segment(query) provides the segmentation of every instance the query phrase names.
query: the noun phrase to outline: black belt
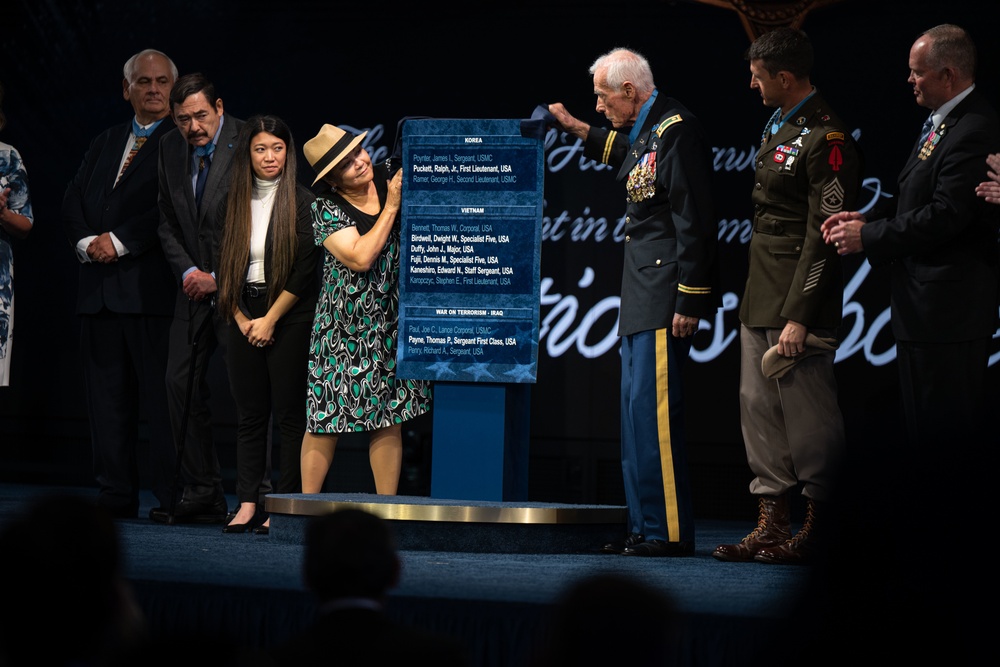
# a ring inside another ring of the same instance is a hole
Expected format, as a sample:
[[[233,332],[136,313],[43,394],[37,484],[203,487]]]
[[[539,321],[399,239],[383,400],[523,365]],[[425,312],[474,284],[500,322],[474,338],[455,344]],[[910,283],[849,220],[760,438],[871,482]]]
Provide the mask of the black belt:
[[[264,283],[249,283],[244,285],[243,290],[244,295],[251,298],[257,298],[267,296],[267,285]]]
[[[799,222],[781,221],[763,218],[755,218],[754,225],[754,230],[763,234],[778,235],[786,234],[793,235],[805,235],[806,231],[806,224]]]

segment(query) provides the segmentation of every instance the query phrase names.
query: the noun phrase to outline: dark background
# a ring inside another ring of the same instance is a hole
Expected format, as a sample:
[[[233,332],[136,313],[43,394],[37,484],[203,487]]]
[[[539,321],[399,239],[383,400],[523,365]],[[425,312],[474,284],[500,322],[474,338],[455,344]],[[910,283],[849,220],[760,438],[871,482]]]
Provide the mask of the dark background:
[[[525,118],[540,103],[563,101],[576,116],[599,125],[588,67],[596,56],[616,46],[633,47],[649,57],[660,91],[684,102],[704,123],[718,159],[712,185],[719,221],[726,309],[697,336],[687,375],[688,431],[699,516],[745,515],[749,477],[739,428],[737,310],[744,275],[752,173],[747,164],[770,112],[751,89],[743,55],[751,40],[736,10],[693,2],[424,3],[393,12],[385,5],[289,0],[279,2],[122,1],[41,3],[30,0],[8,0],[1,20],[0,69],[8,123],[0,138],[20,150],[28,172],[36,226],[28,239],[15,243],[16,326],[11,386],[0,390],[0,478],[91,484],[88,434],[78,354],[78,324],[73,313],[77,263],[58,220],[61,198],[91,139],[106,127],[129,119],[132,110],[121,96],[122,65],[129,56],[148,46],[168,53],[183,73],[201,70],[215,82],[228,114],[244,118],[256,113],[276,113],[289,123],[300,146],[326,122],[369,131],[368,148],[376,158],[390,150],[400,116],[418,115],[440,118]],[[547,137],[539,380],[531,390],[531,501],[622,503],[617,427],[619,360],[615,329],[622,250],[612,232],[625,208],[622,185],[608,172],[567,153],[567,143],[554,132]],[[893,195],[897,175],[928,111],[916,105],[906,78],[908,49],[919,32],[940,23],[955,22],[970,30],[980,48],[979,88],[999,107],[1000,50],[988,17],[996,2],[846,0],[810,10],[802,22],[818,53],[812,80],[858,137],[866,156],[866,206]],[[853,257],[844,259],[848,279],[865,277],[845,312],[844,341],[836,369],[851,448],[874,446],[897,431],[897,395],[893,343],[888,330],[887,276]],[[402,493],[427,493],[432,435],[428,418],[411,423]],[[338,491],[365,490],[370,480],[363,443],[348,441],[339,449],[330,483]],[[226,466],[233,465],[233,413],[220,358],[212,374],[220,450]],[[993,395],[997,395],[998,363],[989,371]],[[756,2],[764,9],[790,3]],[[300,161],[303,181],[312,170]],[[595,227],[571,225],[578,218]]]

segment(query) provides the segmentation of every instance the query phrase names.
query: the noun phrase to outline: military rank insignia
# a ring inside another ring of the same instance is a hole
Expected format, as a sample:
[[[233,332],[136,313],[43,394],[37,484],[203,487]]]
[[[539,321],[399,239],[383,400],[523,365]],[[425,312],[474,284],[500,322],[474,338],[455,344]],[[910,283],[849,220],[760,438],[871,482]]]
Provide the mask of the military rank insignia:
[[[677,114],[666,119],[661,122],[659,126],[655,130],[657,137],[662,137],[663,132],[670,126],[674,124],[683,120],[681,116]]]
[[[656,171],[656,151],[649,151],[643,155],[629,173],[626,184],[627,197],[633,202],[639,202],[652,198],[655,193]]]

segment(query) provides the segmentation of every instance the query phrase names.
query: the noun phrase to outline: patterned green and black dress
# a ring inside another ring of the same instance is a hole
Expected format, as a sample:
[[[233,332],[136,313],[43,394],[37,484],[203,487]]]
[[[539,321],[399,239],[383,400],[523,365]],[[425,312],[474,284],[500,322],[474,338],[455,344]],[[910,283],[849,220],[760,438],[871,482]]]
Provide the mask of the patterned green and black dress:
[[[400,230],[396,223],[378,259],[367,272],[352,272],[330,253],[325,252],[323,281],[311,333],[307,405],[307,431],[314,433],[337,433],[367,431],[407,421],[428,411],[431,405],[431,383],[427,381],[396,378]],[[377,217],[360,212],[336,192],[326,191],[319,194],[312,208],[315,243],[320,246],[331,233],[354,225],[362,235],[373,227]],[[385,204],[387,193],[387,173],[381,164],[375,166],[375,181],[381,206]]]

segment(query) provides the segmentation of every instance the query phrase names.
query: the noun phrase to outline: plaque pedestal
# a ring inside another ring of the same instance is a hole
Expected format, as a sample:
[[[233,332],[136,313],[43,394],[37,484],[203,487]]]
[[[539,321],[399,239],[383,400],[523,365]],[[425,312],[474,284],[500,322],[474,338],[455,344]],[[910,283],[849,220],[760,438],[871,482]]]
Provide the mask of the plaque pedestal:
[[[498,501],[523,501],[527,499],[530,385],[449,382],[437,381],[434,387],[431,493],[432,498]]]

